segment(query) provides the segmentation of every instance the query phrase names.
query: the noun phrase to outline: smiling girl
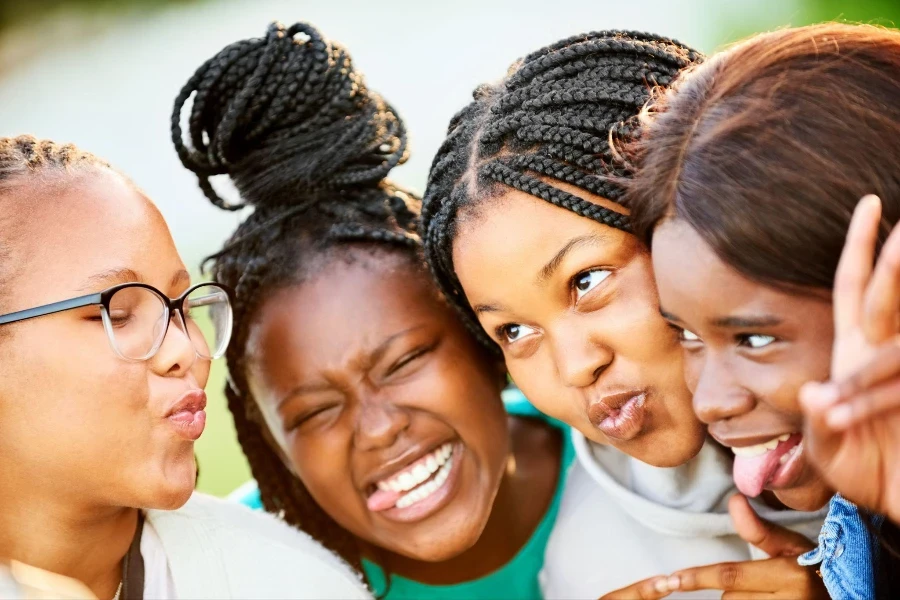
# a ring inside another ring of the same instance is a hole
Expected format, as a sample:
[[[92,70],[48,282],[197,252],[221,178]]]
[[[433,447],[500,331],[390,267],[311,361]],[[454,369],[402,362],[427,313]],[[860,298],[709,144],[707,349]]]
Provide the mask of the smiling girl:
[[[694,408],[713,436],[735,453],[734,480],[748,497],[769,492],[791,509],[814,510],[828,503],[833,490],[807,457],[803,413],[797,397],[804,382],[847,377],[868,355],[866,348],[834,343],[832,288],[850,218],[859,198],[873,191],[883,199],[880,236],[871,235],[868,263],[871,267],[875,236],[882,240],[900,217],[900,112],[896,99],[900,93],[900,33],[868,26],[829,24],[764,34],[722,53],[689,74],[652,110],[633,191],[633,219],[640,234],[651,243],[662,314],[679,334],[684,349],[687,382],[694,394]],[[819,564],[832,598],[893,597],[889,580],[874,585],[873,569],[883,576],[896,571],[877,559],[890,560],[891,553],[874,548],[855,506],[835,495],[817,550],[801,558],[802,564]],[[866,277],[864,268],[843,278],[844,284]],[[896,305],[884,307],[891,323],[896,323]],[[860,209],[871,212],[871,197]]]
[[[265,38],[240,41],[224,49],[198,70],[176,101],[173,138],[184,164],[198,174],[205,193],[216,205],[229,209],[209,184],[209,175],[228,174],[253,212],[215,258],[214,278],[235,288],[235,340],[228,354],[231,381],[227,394],[242,445],[259,488],[244,500],[281,516],[338,552],[365,575],[378,595],[390,598],[535,598],[541,595],[537,579],[571,453],[564,434],[520,398],[504,407],[500,393],[506,382],[502,362],[484,350],[435,287],[425,267],[417,233],[419,199],[384,179],[392,168],[407,159],[405,127],[389,104],[366,87],[343,47],[324,39],[316,29],[300,22],[288,28],[273,23]],[[184,101],[195,95],[188,119],[190,145],[184,144],[178,124]]]

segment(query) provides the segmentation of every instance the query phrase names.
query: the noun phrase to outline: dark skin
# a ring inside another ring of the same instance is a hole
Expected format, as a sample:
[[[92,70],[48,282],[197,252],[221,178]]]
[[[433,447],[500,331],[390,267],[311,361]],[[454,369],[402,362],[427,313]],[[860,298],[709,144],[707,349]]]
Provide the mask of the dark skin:
[[[648,250],[633,236],[519,191],[511,190],[463,215],[452,253],[456,274],[484,329],[502,348],[509,372],[522,391],[538,408],[574,427],[594,442],[612,445],[627,454],[654,466],[678,466],[695,457],[707,436],[692,410],[690,393],[684,383],[678,339],[660,316]],[[613,437],[601,430],[603,414],[595,409],[609,396],[629,393],[633,390],[646,392],[645,413],[642,424],[625,436]],[[623,207],[565,184],[552,182],[555,187],[627,214]]]
[[[393,572],[424,583],[451,584],[478,578],[506,564],[529,538],[550,504],[559,475],[561,440],[558,432],[541,422],[507,416],[498,395],[505,381],[502,367],[483,352],[433,286],[427,272],[404,256],[362,249],[324,261],[305,281],[276,293],[261,307],[247,343],[250,354],[249,382],[272,437],[288,465],[335,521],[357,537],[365,554]],[[456,443],[457,476],[449,478],[443,500],[423,514],[403,517],[368,508],[367,502],[377,483],[445,443]]]
[[[0,555],[82,581],[101,599],[112,598],[121,579],[121,562],[134,536],[138,508],[179,508],[193,493],[196,468],[192,443],[178,435],[164,415],[172,404],[187,391],[205,386],[210,364],[197,358],[192,343],[178,327],[172,325],[158,353],[146,362],[127,362],[114,355],[98,316],[99,309],[90,306],[3,327],[0,343],[0,481]],[[175,297],[191,283],[161,215],[151,203],[120,176],[103,168],[74,174],[24,180],[5,194],[1,203],[5,245],[12,264],[21,265],[3,288],[1,312],[9,312],[100,291],[117,283],[139,279]]]
[[[833,338],[832,306],[828,295],[787,293],[749,280],[721,261],[692,228],[677,219],[662,222],[654,234],[653,259],[663,313],[672,325],[680,330],[685,351],[685,377],[694,394],[694,407],[700,419],[709,424],[710,434],[726,446],[746,446],[761,443],[782,434],[802,432],[804,417],[798,399],[800,389],[805,382],[828,379]],[[795,510],[819,510],[834,493],[801,454],[801,463],[793,480],[772,490],[780,502]]]

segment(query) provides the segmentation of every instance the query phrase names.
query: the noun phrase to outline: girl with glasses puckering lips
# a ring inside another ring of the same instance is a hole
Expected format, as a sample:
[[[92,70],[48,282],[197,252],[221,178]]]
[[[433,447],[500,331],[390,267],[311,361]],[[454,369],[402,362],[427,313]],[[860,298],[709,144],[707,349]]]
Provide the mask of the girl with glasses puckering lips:
[[[0,557],[80,580],[99,598],[140,598],[294,596],[366,597],[366,591],[340,561],[283,524],[192,492],[197,478],[193,445],[205,429],[205,392],[211,360],[223,354],[231,333],[230,290],[214,283],[193,285],[159,211],[130,181],[97,158],[76,148],[24,136],[0,139],[0,420],[3,425],[0,447]],[[225,577],[227,565],[248,564],[239,577]]]

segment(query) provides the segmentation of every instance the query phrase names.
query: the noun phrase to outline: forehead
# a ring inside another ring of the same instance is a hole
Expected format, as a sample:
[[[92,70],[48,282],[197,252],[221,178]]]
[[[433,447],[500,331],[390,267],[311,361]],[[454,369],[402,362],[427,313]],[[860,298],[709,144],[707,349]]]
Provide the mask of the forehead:
[[[421,324],[437,325],[456,322],[454,314],[439,296],[426,271],[415,267],[404,258],[381,255],[370,257],[357,255],[350,262],[336,258],[302,283],[277,291],[262,307],[252,327],[248,343],[248,350],[258,364],[269,370],[269,366],[284,359],[294,365],[296,356],[336,359],[350,349],[378,347],[387,337]]]
[[[3,198],[3,221],[16,231],[9,241],[10,250],[17,258],[19,268],[16,274],[16,295],[35,300],[50,298],[52,302],[67,293],[78,291],[88,277],[107,270],[128,268],[140,273],[147,282],[165,287],[175,271],[184,268],[165,223],[155,206],[119,175],[105,170],[76,174],[29,187],[27,183]]]
[[[476,291],[476,281],[496,281],[514,275],[523,275],[516,269],[538,270],[573,238],[585,236],[597,239],[593,246],[604,246],[613,249],[633,243],[633,236],[580,215],[518,190],[511,190],[468,214],[463,213],[453,248],[454,267],[468,294]]]
[[[698,233],[685,222],[677,219],[668,219],[660,224],[654,232],[651,254],[662,310],[694,325],[699,325],[703,321],[740,313],[750,314],[763,312],[784,315],[794,310],[805,311],[810,303],[820,303],[819,299],[787,293],[749,279],[722,261]]]

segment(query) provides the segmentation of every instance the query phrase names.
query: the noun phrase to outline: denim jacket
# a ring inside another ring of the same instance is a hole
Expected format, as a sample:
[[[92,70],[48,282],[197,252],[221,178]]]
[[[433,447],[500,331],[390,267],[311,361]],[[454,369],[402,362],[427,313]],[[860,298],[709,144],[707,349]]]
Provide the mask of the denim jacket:
[[[877,545],[872,538],[855,505],[837,494],[829,502],[829,511],[819,535],[817,548],[800,556],[797,561],[804,566],[820,565],[819,570],[830,596],[836,600],[867,600],[875,598],[875,566]],[[874,525],[879,526],[880,522],[875,520]]]

